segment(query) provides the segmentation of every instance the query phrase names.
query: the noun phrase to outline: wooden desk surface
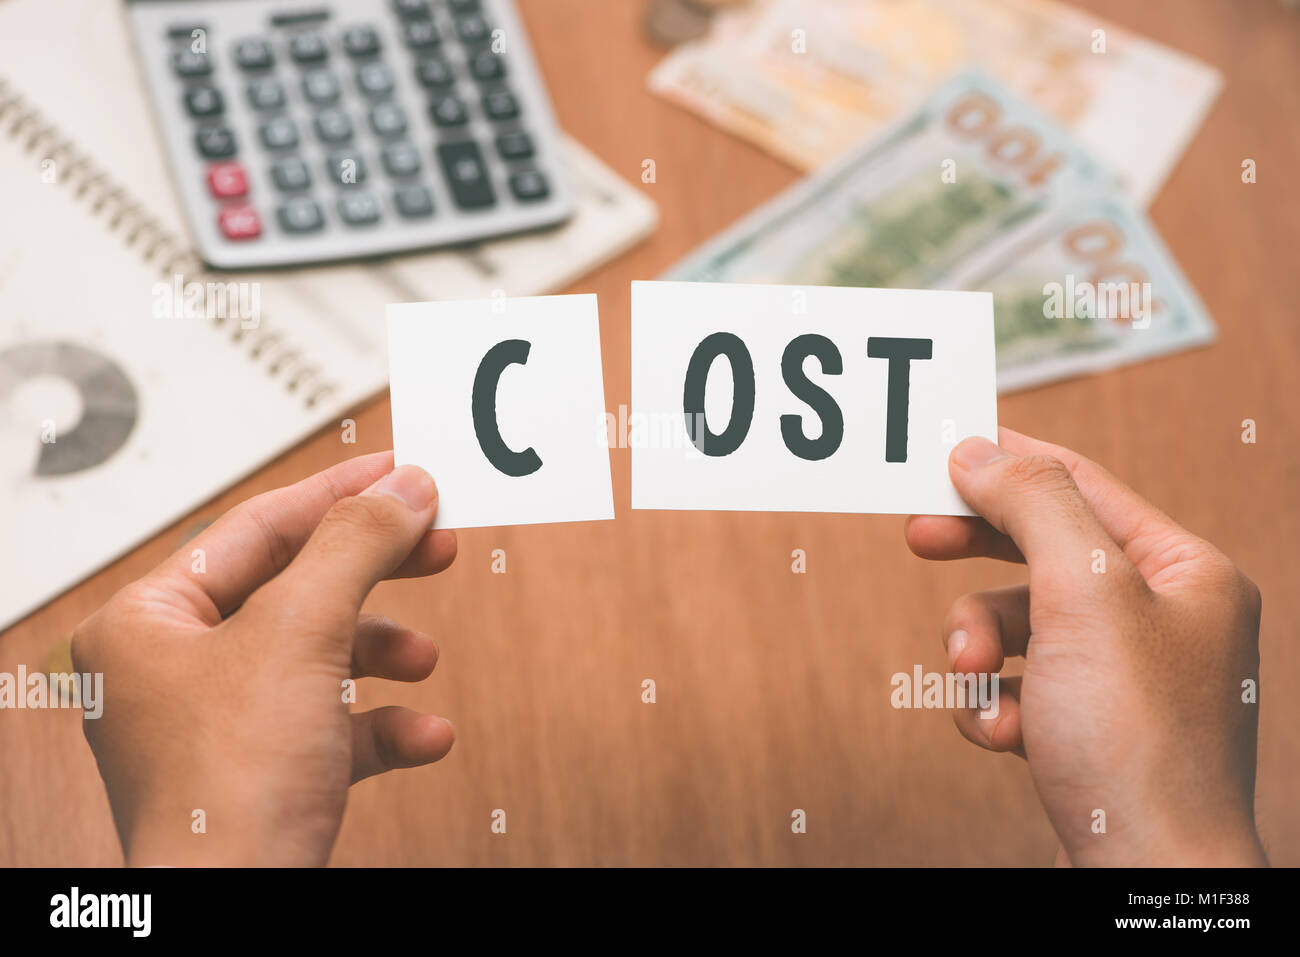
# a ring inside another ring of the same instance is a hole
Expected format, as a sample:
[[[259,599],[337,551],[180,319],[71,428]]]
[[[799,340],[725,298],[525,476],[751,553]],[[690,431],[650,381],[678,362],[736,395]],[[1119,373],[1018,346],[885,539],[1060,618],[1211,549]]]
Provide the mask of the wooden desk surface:
[[[905,550],[898,516],[630,512],[628,451],[612,452],[616,522],[464,531],[457,563],[436,579],[381,585],[369,604],[438,637],[443,655],[435,676],[419,686],[363,681],[359,706],[398,702],[449,716],[460,737],[445,761],[356,786],[333,860],[338,865],[1050,864],[1057,844],[1021,760],[979,752],[956,733],[947,713],[892,710],[888,678],[899,670],[944,668],[939,626],[948,603],[963,592],[1019,581],[1024,570],[987,561],[928,565]],[[1222,338],[1214,347],[1003,399],[1001,421],[1096,457],[1192,529],[1223,547],[1260,586],[1265,597],[1257,817],[1275,863],[1300,865],[1300,699],[1292,694],[1300,658],[1294,631],[1300,616],[1299,328],[1293,288],[1300,202],[1299,15],[1267,0],[1082,0],[1083,7],[1203,59],[1223,71],[1226,88],[1152,209],[1153,218],[1218,323]],[[524,0],[521,5],[563,126],[633,183],[645,157],[656,159],[658,183],[642,187],[659,203],[663,223],[650,240],[573,287],[599,294],[607,407],[629,401],[629,280],[654,277],[685,252],[797,178],[795,171],[646,92],[645,76],[660,55],[639,33],[640,1]],[[0,865],[114,865],[121,861],[105,795],[75,713],[18,711],[0,715]],[[361,409],[355,447],[328,429],[0,637],[0,671],[40,667],[49,649],[109,595],[179,546],[187,530],[254,493],[287,483],[357,453],[390,447],[387,399]],[[791,574],[791,549],[807,550],[807,575]],[[1258,162],[1258,185],[1241,184],[1244,157]],[[1240,442],[1240,422],[1257,420],[1258,444]],[[641,703],[641,679],[656,679],[658,703]],[[807,811],[807,834],[791,834],[791,809]],[[508,574],[491,574],[491,552],[506,549]],[[507,835],[491,834],[491,813],[507,810]],[[5,542],[3,547],[44,548],[57,543]]]

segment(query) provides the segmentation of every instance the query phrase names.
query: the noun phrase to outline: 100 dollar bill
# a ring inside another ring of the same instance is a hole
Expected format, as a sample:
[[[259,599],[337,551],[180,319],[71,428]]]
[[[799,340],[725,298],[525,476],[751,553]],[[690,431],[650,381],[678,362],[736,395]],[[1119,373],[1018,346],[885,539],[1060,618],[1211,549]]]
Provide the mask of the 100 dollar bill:
[[[752,213],[669,271],[666,279],[816,285],[987,290],[994,292],[1000,391],[1005,391],[1128,362],[1211,340],[1214,325],[1148,221],[1119,196],[1114,181],[1055,123],[980,74],[962,74],[932,94],[913,115]]]

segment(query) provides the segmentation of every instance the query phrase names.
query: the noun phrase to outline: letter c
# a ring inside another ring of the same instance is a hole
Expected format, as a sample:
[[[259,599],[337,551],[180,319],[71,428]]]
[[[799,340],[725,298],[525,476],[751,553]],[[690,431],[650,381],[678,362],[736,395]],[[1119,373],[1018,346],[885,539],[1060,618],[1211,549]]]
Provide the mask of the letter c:
[[[474,379],[472,393],[472,416],[475,433],[482,451],[495,468],[508,476],[521,477],[537,471],[543,462],[531,446],[522,452],[515,452],[506,445],[500,434],[497,416],[496,402],[499,380],[505,368],[512,364],[526,364],[531,344],[526,340],[513,339],[500,342],[489,350],[481,361]]]

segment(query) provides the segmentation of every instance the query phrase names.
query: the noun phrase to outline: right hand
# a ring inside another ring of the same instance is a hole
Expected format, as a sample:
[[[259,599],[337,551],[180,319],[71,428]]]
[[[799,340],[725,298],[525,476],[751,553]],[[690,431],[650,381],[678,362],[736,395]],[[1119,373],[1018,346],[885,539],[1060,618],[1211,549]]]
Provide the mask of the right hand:
[[[975,709],[957,711],[954,721],[965,738],[991,751],[1013,751],[1027,760],[1035,787],[1062,844],[1057,863],[1083,865],[1266,865],[1253,818],[1258,704],[1243,701],[1248,686],[1258,695],[1260,592],[1224,554],[1179,526],[1096,464],[1066,449],[1002,429],[997,446],[981,438],[966,438],[950,455],[950,474],[956,489],[981,518],[913,516],[905,527],[908,545],[919,557],[942,560],[981,556],[1028,563],[1029,584],[964,596],[951,605],[942,629],[952,672],[998,673],[1006,656],[1024,655],[1023,678],[1002,679],[997,717],[984,720]],[[1105,833],[1096,831],[1097,811],[1104,812]]]

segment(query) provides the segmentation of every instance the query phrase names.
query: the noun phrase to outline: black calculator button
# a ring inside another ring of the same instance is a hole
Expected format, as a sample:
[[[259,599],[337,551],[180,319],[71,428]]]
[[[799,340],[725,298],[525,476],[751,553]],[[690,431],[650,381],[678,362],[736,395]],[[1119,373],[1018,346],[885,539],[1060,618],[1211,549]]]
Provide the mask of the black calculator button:
[[[314,121],[314,125],[317,136],[323,141],[329,143],[345,142],[353,136],[353,125],[349,115],[337,109],[327,109],[317,115]]]
[[[283,159],[273,164],[271,171],[273,183],[281,190],[290,191],[304,189],[311,185],[311,177],[309,168],[305,162],[296,157]]]
[[[485,19],[477,13],[456,17],[456,30],[463,43],[476,43],[485,41],[489,39],[490,29]]]
[[[297,146],[299,139],[298,129],[296,123],[287,117],[274,117],[260,127],[259,134],[263,145],[269,149],[285,149]]]
[[[338,196],[337,207],[341,218],[350,225],[363,225],[375,223],[380,219],[381,207],[379,200],[372,192],[348,192]]]
[[[534,155],[534,147],[530,136],[522,131],[509,131],[496,136],[496,144],[498,152],[503,159],[510,161],[529,159]]]
[[[545,198],[549,193],[549,187],[546,179],[540,172],[533,170],[526,170],[511,175],[509,180],[511,190],[517,199],[524,201],[533,201]]]
[[[442,87],[454,83],[454,75],[450,66],[443,58],[436,56],[426,56],[419,60],[417,66],[417,77],[420,83],[427,87]]]
[[[201,53],[187,48],[176,51],[173,58],[173,66],[176,73],[183,77],[197,77],[209,75],[212,71],[212,65],[206,53]]]
[[[323,36],[316,33],[298,33],[290,39],[290,52],[292,57],[296,62],[303,63],[317,62],[326,59],[328,55],[328,47]]]
[[[484,95],[482,103],[485,114],[492,120],[501,121],[514,119],[519,116],[519,108],[516,99],[508,90],[497,90]]]
[[[288,201],[277,210],[277,218],[284,231],[295,233],[309,232],[321,228],[324,223],[323,213],[319,205],[313,200],[307,197],[297,197]]]
[[[390,137],[402,135],[407,130],[407,117],[401,107],[391,103],[383,103],[375,105],[370,111],[369,118],[371,127],[375,134],[382,137]]]
[[[423,186],[416,184],[410,184],[398,188],[394,194],[394,200],[400,214],[406,218],[422,218],[431,215],[433,211],[433,201],[429,190]]]
[[[486,48],[480,50],[471,56],[469,60],[470,71],[474,78],[480,82],[500,79],[505,76],[504,59],[490,49]]]
[[[461,208],[480,208],[493,205],[496,201],[484,161],[477,144],[471,141],[438,144],[437,152],[445,176],[451,187],[454,200]]]
[[[315,69],[304,74],[302,84],[304,96],[311,102],[320,105],[334,103],[340,96],[340,85],[337,77],[327,69]]]
[[[341,185],[354,185],[363,182],[367,175],[367,168],[364,158],[359,152],[352,150],[341,150],[330,154],[327,160],[327,171],[332,180]]]
[[[284,105],[286,100],[284,87],[278,80],[267,77],[252,81],[248,87],[248,96],[250,103],[255,109],[262,110],[278,109]]]
[[[357,71],[356,76],[357,87],[364,96],[377,97],[386,95],[392,91],[394,86],[394,77],[391,69],[383,62],[374,61],[363,64]]]
[[[185,94],[185,103],[190,114],[197,117],[209,117],[219,115],[224,111],[224,102],[220,91],[213,87],[207,86],[196,86],[187,90]]]
[[[234,155],[236,151],[235,138],[233,133],[230,129],[223,127],[203,127],[196,132],[196,144],[199,151],[205,158],[224,158]]]
[[[415,49],[424,49],[433,47],[440,43],[441,36],[435,24],[430,20],[413,20],[404,24],[403,29],[404,41],[408,48]]]
[[[394,0],[393,7],[399,15],[410,18],[429,17],[431,12],[428,0]]]
[[[390,175],[397,177],[413,175],[419,171],[421,164],[419,151],[410,143],[394,143],[384,147],[381,153],[382,162],[385,168]]]
[[[257,37],[240,41],[235,46],[234,53],[235,59],[239,66],[246,70],[265,69],[271,67],[274,62],[274,56],[270,43]]]
[[[342,44],[345,51],[352,56],[365,56],[377,53],[380,48],[380,38],[374,29],[370,27],[353,27],[344,31],[342,38]]]
[[[448,95],[435,100],[430,107],[430,116],[434,123],[441,127],[463,126],[468,120],[468,115],[464,101],[453,95]]]
[[[449,0],[448,4],[452,11],[456,13],[470,13],[479,11],[479,4],[478,0]]]

